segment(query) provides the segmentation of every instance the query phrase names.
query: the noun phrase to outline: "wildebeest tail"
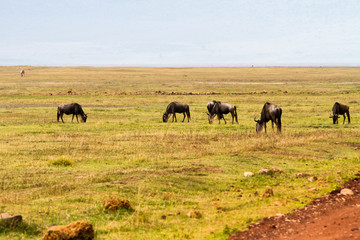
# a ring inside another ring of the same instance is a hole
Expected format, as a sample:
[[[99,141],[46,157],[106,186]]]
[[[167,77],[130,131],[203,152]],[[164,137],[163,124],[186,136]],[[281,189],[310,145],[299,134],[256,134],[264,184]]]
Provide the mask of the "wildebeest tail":
[[[278,121],[278,126],[277,124],[278,131],[282,132],[281,131],[281,122],[282,110],[283,109],[279,108]]]
[[[236,122],[238,123],[238,119],[236,106],[234,106],[234,113]]]
[[[349,109],[346,113],[348,118],[348,123],[352,122],[350,120],[350,116]]]
[[[57,115],[57,120],[59,123],[60,114],[60,110],[58,106]]]
[[[186,113],[188,117],[188,120],[192,119],[191,118],[190,114],[190,110],[189,106],[187,106]]]

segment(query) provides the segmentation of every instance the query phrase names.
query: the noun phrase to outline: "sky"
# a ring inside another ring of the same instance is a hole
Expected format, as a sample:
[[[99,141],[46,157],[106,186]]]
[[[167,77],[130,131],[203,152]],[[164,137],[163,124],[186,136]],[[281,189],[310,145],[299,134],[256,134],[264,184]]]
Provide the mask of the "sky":
[[[41,66],[131,66],[208,67],[279,66],[360,66],[360,1],[356,0],[146,0],[0,0],[0,66],[24,65]]]

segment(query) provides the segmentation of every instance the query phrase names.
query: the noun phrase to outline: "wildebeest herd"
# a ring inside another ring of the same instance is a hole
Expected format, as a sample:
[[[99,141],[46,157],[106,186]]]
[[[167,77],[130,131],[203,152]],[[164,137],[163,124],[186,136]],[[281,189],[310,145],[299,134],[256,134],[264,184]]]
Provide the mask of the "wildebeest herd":
[[[271,121],[273,130],[274,128],[274,122],[278,132],[281,132],[281,123],[282,109],[278,105],[266,102],[262,108],[261,115],[259,120],[253,119],[256,123],[256,132],[260,133],[263,129],[266,133],[266,123]],[[234,118],[237,124],[238,123],[237,110],[235,105],[214,100],[207,104],[208,116],[208,120],[211,125],[214,118],[217,117],[220,125],[220,120],[223,119],[226,125],[226,121],[224,115],[231,113],[232,119],[232,123],[234,123]],[[189,105],[177,102],[171,102],[167,107],[164,113],[162,118],[163,122],[167,122],[172,114],[172,122],[177,121],[176,113],[183,113],[183,118],[182,123],[187,116],[189,122],[191,118]],[[87,114],[85,114],[80,104],[76,103],[69,104],[62,104],[58,106],[57,115],[57,122],[61,119],[64,124],[63,115],[72,115],[72,123],[75,115],[78,122],[79,122],[78,118],[79,114],[83,121],[86,122],[87,118]],[[349,106],[336,102],[334,103],[332,110],[332,115],[329,117],[333,119],[333,124],[338,124],[339,115],[343,115],[344,119],[343,123],[344,125],[347,116],[349,124],[350,120]]]

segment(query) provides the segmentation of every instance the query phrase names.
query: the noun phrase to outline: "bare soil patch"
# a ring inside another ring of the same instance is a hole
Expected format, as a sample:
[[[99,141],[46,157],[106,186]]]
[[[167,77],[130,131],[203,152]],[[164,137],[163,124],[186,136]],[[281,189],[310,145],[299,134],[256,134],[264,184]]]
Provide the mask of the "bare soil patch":
[[[268,218],[264,218],[257,223],[251,225],[247,231],[235,233],[228,238],[232,240],[255,239],[265,239],[269,240],[273,239],[282,240],[306,240],[310,239],[323,240],[333,240],[360,239],[360,174],[357,174],[357,178],[346,183],[341,187],[333,191],[328,195],[315,199],[306,207],[285,215],[272,217]],[[341,195],[340,191],[346,188],[351,189],[354,195]]]

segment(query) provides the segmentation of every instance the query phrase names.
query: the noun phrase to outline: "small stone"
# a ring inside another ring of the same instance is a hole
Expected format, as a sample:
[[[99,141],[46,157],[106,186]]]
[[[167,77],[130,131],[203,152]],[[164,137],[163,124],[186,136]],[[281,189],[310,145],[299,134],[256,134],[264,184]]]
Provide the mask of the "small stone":
[[[309,176],[308,181],[313,182],[317,180],[317,177],[313,176],[311,177],[310,178]]]
[[[195,218],[198,219],[202,217],[202,214],[198,211],[191,211],[186,214],[191,218]]]
[[[295,176],[297,178],[306,177],[311,175],[307,173],[306,173],[296,173]]]
[[[267,187],[263,194],[263,198],[268,198],[273,196],[274,194],[272,189],[268,187]]]
[[[109,198],[111,199],[106,199],[102,202],[105,209],[113,211],[120,209],[123,209],[132,210],[132,208],[128,200],[124,199],[114,198]]]
[[[0,225],[5,227],[16,228],[22,221],[22,216],[20,215],[12,215],[8,213],[0,213]]]
[[[277,167],[272,167],[271,171],[272,170],[274,172],[282,172],[282,169],[281,169]]]
[[[265,168],[264,168],[260,170],[259,169],[258,174],[266,174],[270,172],[272,170]]]
[[[85,239],[89,240],[94,239],[94,232],[93,228],[91,224],[85,221],[77,221],[65,226],[54,226],[48,229],[47,233],[44,235],[43,240],[56,240],[75,239]]]
[[[242,193],[242,190],[238,188],[237,188],[233,191],[237,192]]]
[[[354,195],[353,191],[351,189],[345,188],[346,189],[342,189],[340,192],[341,195]]]
[[[319,178],[316,180],[317,184],[323,184],[324,183],[324,179],[323,178]]]
[[[250,177],[254,176],[254,173],[252,172],[244,172],[244,176],[246,177]]]

